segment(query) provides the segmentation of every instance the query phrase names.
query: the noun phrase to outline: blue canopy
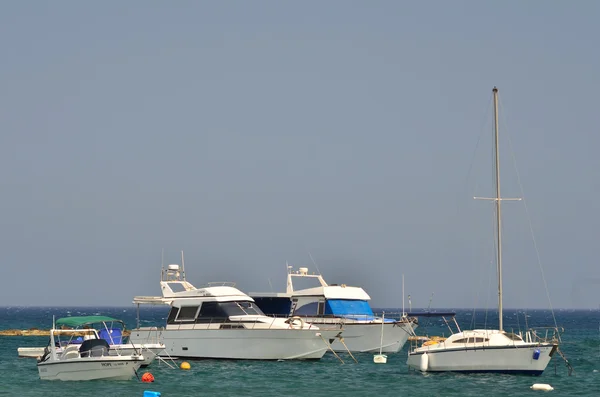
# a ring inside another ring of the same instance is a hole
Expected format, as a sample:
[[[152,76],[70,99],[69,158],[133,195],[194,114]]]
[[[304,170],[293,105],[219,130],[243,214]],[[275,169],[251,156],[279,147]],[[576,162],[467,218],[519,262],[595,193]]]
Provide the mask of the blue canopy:
[[[351,300],[331,299],[326,301],[325,312],[326,315],[332,315],[341,317],[361,319],[373,319],[374,315],[372,310],[367,301],[361,300]]]

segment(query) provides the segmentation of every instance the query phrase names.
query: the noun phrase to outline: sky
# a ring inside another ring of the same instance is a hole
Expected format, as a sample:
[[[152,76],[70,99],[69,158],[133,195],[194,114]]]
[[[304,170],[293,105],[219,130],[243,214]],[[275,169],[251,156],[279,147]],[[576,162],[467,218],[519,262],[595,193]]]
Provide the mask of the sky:
[[[177,263],[183,249],[188,280],[197,285],[215,281],[233,281],[245,292],[285,291],[286,263],[320,271],[328,282],[360,286],[370,294],[374,307],[399,307],[410,293],[412,306],[439,308],[495,308],[497,298],[492,203],[472,198],[494,195],[492,160],[492,87],[500,88],[501,195],[526,199],[503,202],[503,260],[505,308],[600,308],[600,270],[596,248],[600,227],[598,135],[600,3],[595,1],[332,1],[281,2],[123,1],[63,2],[1,2],[0,7],[0,215],[0,306],[129,306],[134,296],[159,294],[160,263]]]

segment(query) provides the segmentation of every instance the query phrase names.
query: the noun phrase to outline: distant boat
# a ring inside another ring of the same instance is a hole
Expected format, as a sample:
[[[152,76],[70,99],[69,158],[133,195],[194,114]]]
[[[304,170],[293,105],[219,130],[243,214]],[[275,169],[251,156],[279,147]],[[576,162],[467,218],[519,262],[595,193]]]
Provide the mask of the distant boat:
[[[162,271],[160,284],[163,296],[155,297],[140,296],[133,298],[136,305],[145,304],[169,304],[171,307],[165,327],[139,327],[132,330],[130,338],[137,344],[159,339],[166,345],[166,353],[171,356],[182,358],[200,358],[268,360],[319,359],[330,349],[330,343],[341,334],[341,330],[334,327],[321,328],[297,318],[285,319],[269,317],[264,314],[251,297],[236,288],[233,283],[212,283],[205,287],[197,288],[186,280],[182,252],[182,267],[176,264],[172,264]]]
[[[492,199],[496,205],[496,239],[498,278],[498,294],[499,326],[497,330],[479,329],[461,331],[455,320],[458,331],[444,340],[430,341],[420,347],[415,347],[409,350],[407,363],[410,368],[426,372],[439,372],[443,371],[460,372],[494,372],[511,374],[516,373],[535,375],[541,375],[547,366],[558,347],[558,330],[554,329],[551,336],[541,335],[532,330],[528,330],[524,334],[508,332],[503,329],[503,313],[502,264],[501,201],[508,199],[501,197],[500,192],[498,121],[498,90],[494,86],[493,93],[494,102],[495,138],[495,167],[496,197]]]
[[[278,316],[299,318],[308,323],[320,326],[336,325],[343,327],[342,340],[337,340],[332,343],[332,347],[335,351],[370,352],[394,353],[399,351],[418,326],[417,319],[403,315],[398,319],[378,317],[373,312],[368,302],[371,298],[363,288],[344,285],[331,285],[326,282],[321,274],[309,274],[307,267],[301,267],[295,272],[291,266],[287,266],[287,284],[286,293],[254,293],[250,294],[265,314]],[[315,280],[319,283],[317,287],[298,289],[294,288],[294,279]]]

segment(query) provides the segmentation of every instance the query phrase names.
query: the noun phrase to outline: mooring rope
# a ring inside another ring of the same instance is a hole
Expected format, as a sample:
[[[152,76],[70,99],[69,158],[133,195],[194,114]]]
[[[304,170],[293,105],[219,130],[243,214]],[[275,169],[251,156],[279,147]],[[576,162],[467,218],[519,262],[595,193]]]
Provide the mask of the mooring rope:
[[[341,358],[332,348],[330,343],[323,337],[321,333],[319,333],[319,335],[324,342],[335,356],[335,357],[339,359],[342,364],[344,364],[344,362]]]

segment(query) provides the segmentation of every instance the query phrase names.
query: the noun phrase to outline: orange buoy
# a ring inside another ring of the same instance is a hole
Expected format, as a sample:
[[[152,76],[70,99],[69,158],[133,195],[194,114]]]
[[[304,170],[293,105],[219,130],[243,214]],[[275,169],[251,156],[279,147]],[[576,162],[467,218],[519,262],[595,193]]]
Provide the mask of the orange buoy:
[[[142,382],[148,382],[146,383],[154,382],[154,377],[151,373],[147,372],[143,374],[142,379],[141,377]]]

